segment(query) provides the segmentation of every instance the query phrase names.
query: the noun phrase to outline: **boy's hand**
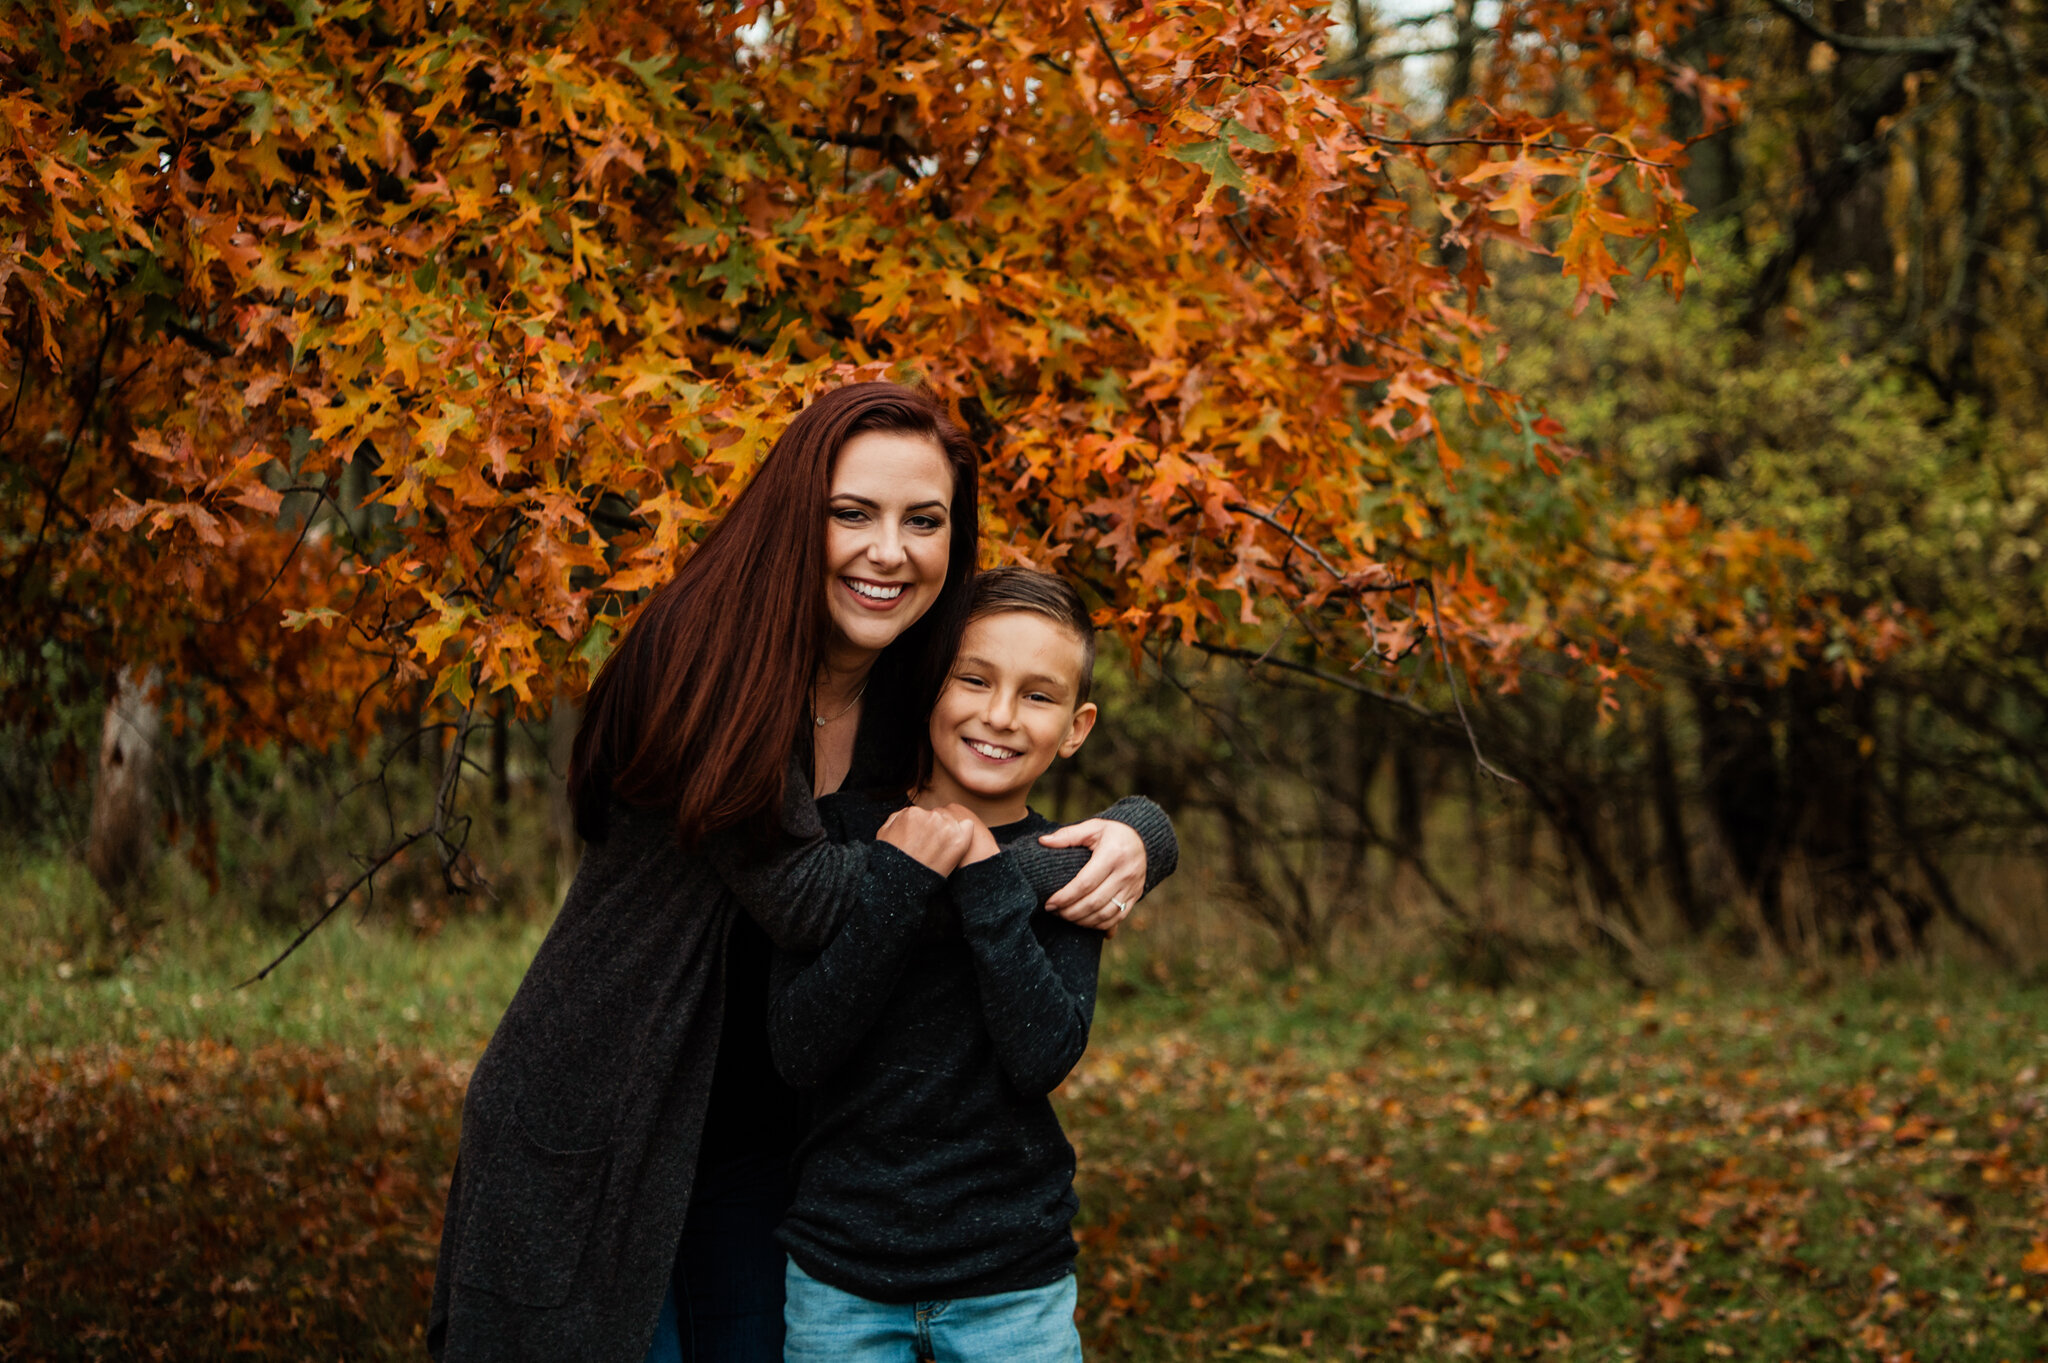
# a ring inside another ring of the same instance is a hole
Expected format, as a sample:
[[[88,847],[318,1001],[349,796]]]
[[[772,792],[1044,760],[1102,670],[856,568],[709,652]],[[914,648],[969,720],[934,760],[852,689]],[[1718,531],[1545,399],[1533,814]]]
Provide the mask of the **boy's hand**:
[[[1046,907],[1079,926],[1106,931],[1122,922],[1144,890],[1147,859],[1142,837],[1127,825],[1112,820],[1090,819],[1039,837],[1040,844],[1049,847],[1089,847],[1093,854],[1079,873],[1047,901]]]
[[[991,833],[978,817],[961,805],[956,803],[945,806],[942,812],[953,814],[963,819],[971,826],[969,847],[960,860],[961,865],[971,864],[998,855],[1000,850]]]
[[[989,837],[978,821],[953,809],[929,810],[914,806],[908,806],[891,814],[878,833],[877,840],[888,843],[941,876],[949,876],[967,855],[976,830]]]

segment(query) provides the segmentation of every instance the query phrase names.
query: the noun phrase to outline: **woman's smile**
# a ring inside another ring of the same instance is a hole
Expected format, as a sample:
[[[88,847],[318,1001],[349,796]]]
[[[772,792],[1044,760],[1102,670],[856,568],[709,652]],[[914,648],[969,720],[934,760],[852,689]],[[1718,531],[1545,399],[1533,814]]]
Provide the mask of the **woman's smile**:
[[[840,579],[861,603],[870,609],[885,610],[896,604],[910,584],[903,582],[890,583],[858,578],[845,577]]]

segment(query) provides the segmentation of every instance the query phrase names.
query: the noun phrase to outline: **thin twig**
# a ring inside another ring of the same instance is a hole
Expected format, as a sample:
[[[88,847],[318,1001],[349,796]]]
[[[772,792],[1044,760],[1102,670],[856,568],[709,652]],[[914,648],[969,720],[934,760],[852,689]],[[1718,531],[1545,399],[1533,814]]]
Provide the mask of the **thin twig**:
[[[1154,106],[1137,91],[1121,66],[1100,23],[1090,6],[1084,9],[1087,20],[1114,73],[1129,97],[1142,111],[1151,112]]]
[[[1190,644],[1200,651],[1216,656],[1275,667],[1309,677],[1354,693],[1432,724],[1447,725],[1449,721],[1447,717],[1403,698],[1373,689],[1348,677],[1282,658],[1266,658],[1248,649],[1194,640]]]
[[[412,845],[435,831],[432,825],[416,830],[393,842],[330,902],[312,922],[305,926],[287,947],[258,972],[234,987],[238,990],[265,979],[306,941],[322,925],[382,869]]]
[[[1514,396],[1498,385],[1448,365],[1424,352],[1378,332],[1358,331],[1353,334],[1368,342],[1412,357],[1462,383],[1467,383],[1489,393],[1504,397]],[[1298,307],[1308,310],[1309,304],[1273,267],[1252,245],[1232,216],[1224,216],[1221,220],[1241,247],[1256,265],[1262,268]]]
[[[1520,781],[1497,768],[1484,757],[1458,688],[1455,673],[1452,669],[1444,642],[1443,620],[1432,581],[1423,578],[1419,584],[1431,600],[1432,612],[1430,631],[1435,641],[1437,653],[1458,714],[1479,769],[1499,781],[1511,785],[1522,785]]]
[[[238,622],[266,598],[277,585],[305,542],[314,522],[314,517],[310,508],[299,533],[287,554],[263,591],[240,610],[231,615],[217,619],[197,617],[195,623],[212,626],[222,626]]]
[[[1918,37],[1878,37],[1844,34],[1826,28],[1812,17],[1802,12],[1789,0],[1765,0],[1770,7],[1778,11],[1813,38],[1839,50],[1883,55],[1946,53],[1959,52],[1971,43],[1959,34],[1946,34]]]
[[[1678,169],[1675,164],[1655,161],[1628,153],[1609,151],[1593,147],[1547,142],[1531,142],[1518,139],[1504,139],[1473,137],[1453,137],[1430,139],[1403,139],[1356,128],[1358,135],[1382,145],[1422,148],[1461,146],[1499,147],[1533,151],[1545,151],[1592,156],[1662,170]]]

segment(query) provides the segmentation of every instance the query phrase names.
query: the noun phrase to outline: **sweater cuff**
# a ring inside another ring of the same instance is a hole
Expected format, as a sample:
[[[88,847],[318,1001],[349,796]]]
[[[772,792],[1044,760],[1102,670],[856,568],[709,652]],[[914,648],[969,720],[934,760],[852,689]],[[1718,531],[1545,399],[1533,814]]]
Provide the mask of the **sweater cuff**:
[[[958,906],[963,931],[970,932],[995,926],[1020,910],[1027,912],[1037,904],[1037,897],[1029,881],[1012,856],[1000,854],[958,867],[947,881],[954,903]]]
[[[947,883],[944,877],[893,845],[877,841],[872,846],[868,861],[868,876],[886,898],[873,906],[879,908],[901,907],[907,910],[920,910],[935,892]]]
[[[1123,823],[1138,833],[1146,848],[1147,858],[1145,889],[1147,894],[1176,870],[1178,858],[1178,841],[1171,822],[1165,811],[1149,798],[1133,796],[1119,800],[1100,817]]]

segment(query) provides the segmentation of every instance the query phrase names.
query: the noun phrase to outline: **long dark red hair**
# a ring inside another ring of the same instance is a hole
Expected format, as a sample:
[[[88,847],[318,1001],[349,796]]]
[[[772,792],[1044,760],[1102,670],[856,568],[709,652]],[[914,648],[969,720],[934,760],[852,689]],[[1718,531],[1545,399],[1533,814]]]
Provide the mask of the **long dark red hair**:
[[[750,824],[764,828],[780,810],[790,754],[809,749],[811,691],[829,629],[824,556],[831,478],[839,450],[856,435],[875,431],[928,437],[942,450],[952,470],[951,543],[946,581],[930,609],[882,652],[864,690],[863,736],[872,750],[906,769],[874,774],[907,786],[914,777],[919,737],[964,618],[978,551],[978,450],[927,393],[892,382],[849,384],[820,396],[785,427],[750,484],[671,580],[655,592],[593,683],[574,746],[568,789],[582,837],[602,842],[612,802],[671,809],[685,846],[714,831]]]

